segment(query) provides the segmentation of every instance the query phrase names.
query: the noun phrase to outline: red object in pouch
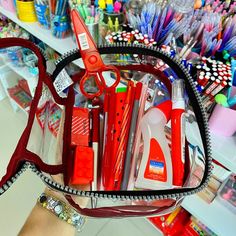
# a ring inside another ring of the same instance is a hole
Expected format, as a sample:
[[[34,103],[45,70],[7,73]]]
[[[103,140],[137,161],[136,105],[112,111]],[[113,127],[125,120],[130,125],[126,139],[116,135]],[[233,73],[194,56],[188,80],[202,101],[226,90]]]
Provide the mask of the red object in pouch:
[[[183,80],[175,80],[172,84],[172,102],[171,125],[171,129],[172,129],[171,133],[172,137],[171,149],[173,173],[173,185],[178,186],[183,186],[184,182],[185,155],[184,151],[185,149],[185,114],[184,116],[185,110],[184,88],[184,84]]]
[[[160,216],[147,218],[152,222],[153,226],[154,225],[159,229],[161,230],[164,236],[178,236],[183,235],[183,231],[185,230],[185,226],[189,220],[191,215],[184,208],[180,207],[177,207],[172,213]]]
[[[75,34],[79,49],[85,68],[85,72],[84,76],[80,79],[80,89],[82,94],[90,99],[101,96],[103,92],[107,92],[112,90],[117,87],[120,81],[120,72],[115,66],[111,65],[105,65],[99,53],[95,43],[90,33],[83,20],[80,16],[76,9],[71,10],[71,17],[74,28]],[[86,82],[93,79],[95,83],[97,88],[97,92],[93,93],[86,92]],[[108,71],[112,72],[117,75],[115,80],[114,78],[112,86],[109,84],[107,80],[104,76],[103,72],[108,72]]]
[[[91,184],[92,180],[93,181],[94,153],[92,148],[88,147],[77,146],[76,148],[74,160],[73,172],[72,174],[70,183],[73,185],[82,185]]]
[[[81,146],[88,146],[89,144],[89,134],[90,130],[89,125],[89,110],[85,108],[81,108],[75,107],[73,108],[72,125],[71,143],[72,145]]]

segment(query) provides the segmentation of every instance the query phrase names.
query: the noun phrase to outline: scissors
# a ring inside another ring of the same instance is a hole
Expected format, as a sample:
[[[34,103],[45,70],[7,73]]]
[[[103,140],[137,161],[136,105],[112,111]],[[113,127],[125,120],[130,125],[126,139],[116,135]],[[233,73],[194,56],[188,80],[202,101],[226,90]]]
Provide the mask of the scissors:
[[[108,92],[118,85],[120,81],[120,73],[118,69],[114,66],[110,65],[105,65],[99,53],[95,43],[85,24],[77,11],[74,8],[71,12],[71,17],[73,24],[77,42],[79,47],[80,53],[86,69],[84,76],[80,79],[80,89],[82,94],[88,98],[92,99],[100,96],[104,92]],[[98,90],[94,93],[90,93],[85,90],[86,84],[90,79],[94,79]],[[105,72],[113,72],[116,78],[113,80],[112,78],[112,85],[108,85],[111,79],[105,78],[103,74]]]

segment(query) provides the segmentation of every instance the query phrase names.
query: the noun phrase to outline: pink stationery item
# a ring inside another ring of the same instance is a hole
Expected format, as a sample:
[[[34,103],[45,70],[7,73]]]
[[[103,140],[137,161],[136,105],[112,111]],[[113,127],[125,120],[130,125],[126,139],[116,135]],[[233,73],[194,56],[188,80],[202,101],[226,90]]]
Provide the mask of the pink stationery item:
[[[0,0],[0,5],[7,10],[13,12],[15,12],[15,8],[14,5],[13,0]]]
[[[223,107],[222,105],[217,104],[210,118],[209,123],[209,127],[210,129],[213,133],[228,137],[231,136],[233,136],[236,131],[236,109],[232,108]],[[232,91],[232,95],[236,95],[236,88],[233,87]]]
[[[122,7],[122,4],[118,1],[117,0],[114,4],[114,11],[115,13],[119,13]]]
[[[209,121],[209,126],[211,131],[216,134],[228,137],[231,136],[233,136],[236,131],[236,110],[224,107],[221,105],[217,104],[213,112]]]

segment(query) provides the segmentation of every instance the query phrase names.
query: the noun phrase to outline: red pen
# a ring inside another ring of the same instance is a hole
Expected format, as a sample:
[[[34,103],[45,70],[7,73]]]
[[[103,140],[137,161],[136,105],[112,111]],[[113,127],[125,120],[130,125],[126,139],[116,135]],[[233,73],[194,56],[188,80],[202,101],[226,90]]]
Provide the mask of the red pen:
[[[115,190],[120,190],[121,181],[122,181],[124,163],[128,140],[128,138],[130,126],[132,115],[133,104],[134,102],[135,89],[133,81],[130,81],[128,88],[126,100],[125,102],[124,111],[121,124],[121,131],[119,141],[119,143],[116,155],[116,160],[114,168],[114,176],[112,176],[114,179],[114,183],[112,178],[110,182],[110,183],[114,185]]]
[[[94,180],[92,186],[92,190],[97,190],[97,179],[98,159],[99,143],[99,139],[100,115],[100,107],[99,105],[95,105],[92,109],[92,147],[94,151]]]
[[[99,147],[99,142],[100,128],[99,130],[100,124],[100,106],[96,104],[93,104],[92,113],[92,147],[94,154],[94,160],[93,165],[94,163],[93,174],[93,180],[91,184],[91,190],[94,191],[98,190],[98,165]],[[96,202],[97,204],[96,198],[92,198],[91,201],[93,209],[95,206],[96,208]],[[94,102],[96,102],[95,100]]]
[[[115,88],[105,96],[106,101],[103,102],[105,102],[104,107],[106,115],[106,121],[104,129],[104,137],[105,141],[104,146],[104,150],[102,164],[102,178],[104,189],[106,190],[110,179],[111,177],[112,155],[113,145],[113,136],[112,132],[114,124],[113,122],[114,120],[115,112],[114,114],[115,94]]]

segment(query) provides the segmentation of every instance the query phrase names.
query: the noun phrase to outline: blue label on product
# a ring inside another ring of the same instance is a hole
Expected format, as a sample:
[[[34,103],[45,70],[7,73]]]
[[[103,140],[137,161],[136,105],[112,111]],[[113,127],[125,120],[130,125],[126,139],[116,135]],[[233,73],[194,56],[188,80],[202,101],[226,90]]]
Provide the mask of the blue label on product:
[[[155,161],[151,160],[150,163],[150,172],[153,173],[158,174],[162,174],[164,171],[164,163],[162,162]]]
[[[35,8],[37,16],[39,23],[47,28],[51,27],[50,26],[50,25],[49,18],[50,20],[49,13],[49,7],[47,5],[43,5],[35,4]]]

